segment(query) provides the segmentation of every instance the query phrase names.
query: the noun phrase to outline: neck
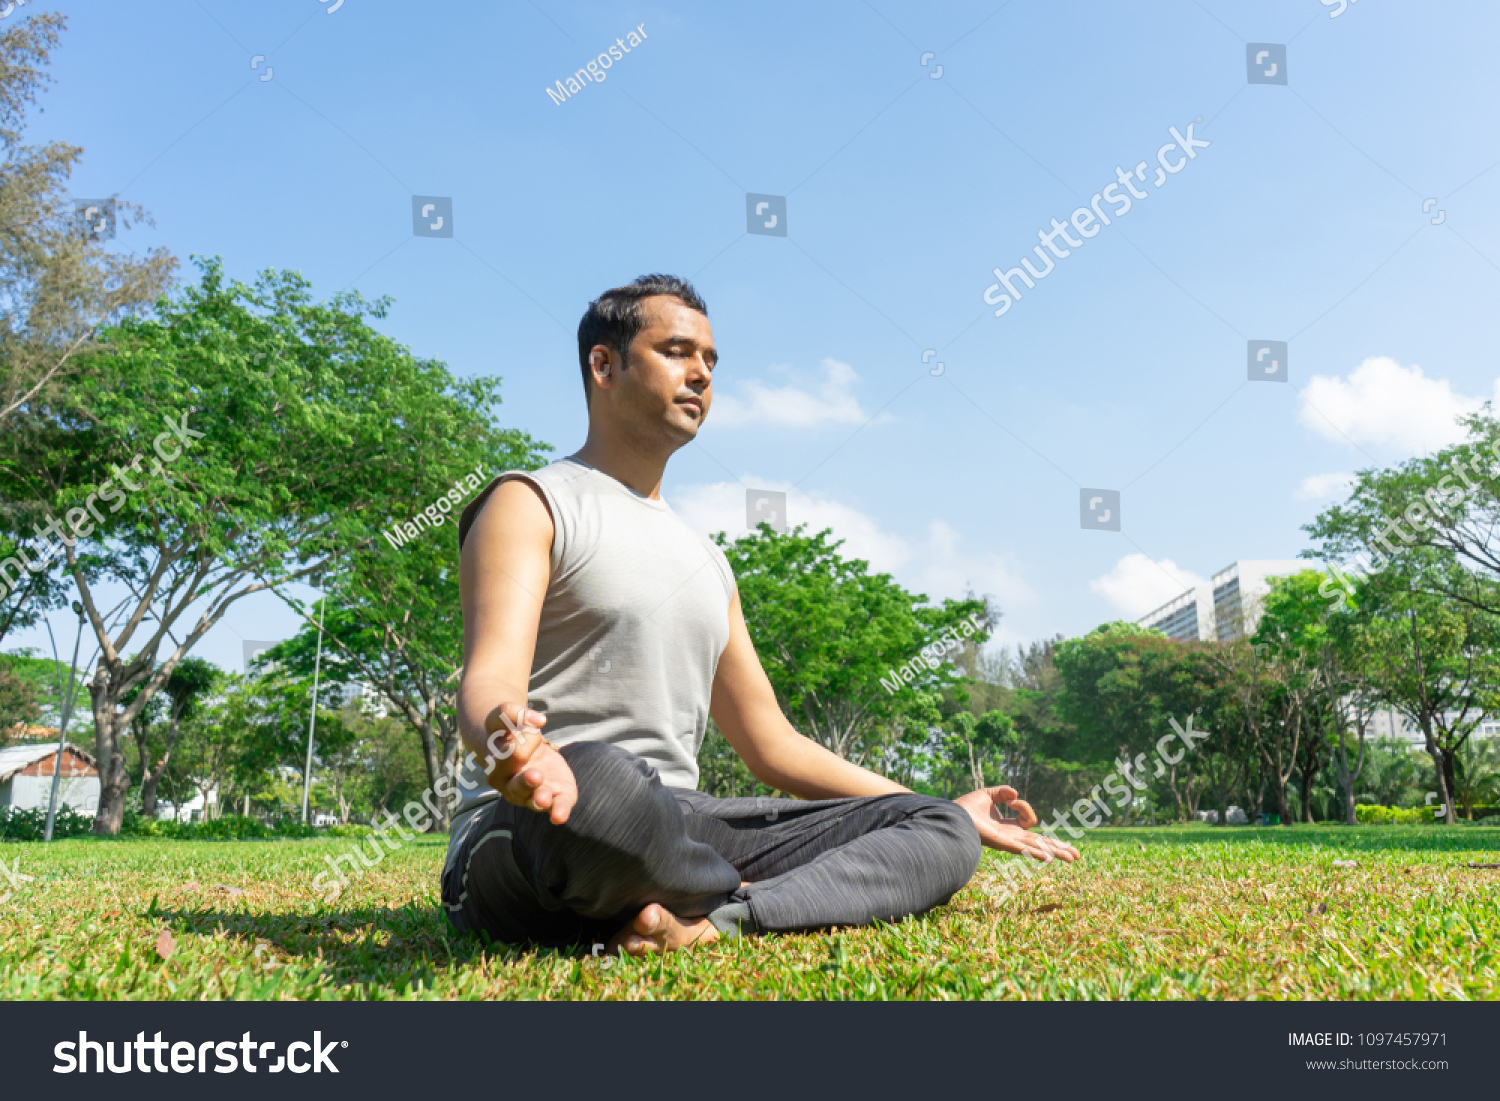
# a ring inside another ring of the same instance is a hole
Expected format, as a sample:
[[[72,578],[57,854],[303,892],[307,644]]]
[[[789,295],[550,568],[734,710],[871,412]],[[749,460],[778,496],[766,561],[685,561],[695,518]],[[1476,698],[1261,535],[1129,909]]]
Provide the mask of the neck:
[[[645,497],[658,501],[666,462],[672,452],[645,448],[640,442],[626,438],[591,420],[585,444],[573,457],[610,476]]]

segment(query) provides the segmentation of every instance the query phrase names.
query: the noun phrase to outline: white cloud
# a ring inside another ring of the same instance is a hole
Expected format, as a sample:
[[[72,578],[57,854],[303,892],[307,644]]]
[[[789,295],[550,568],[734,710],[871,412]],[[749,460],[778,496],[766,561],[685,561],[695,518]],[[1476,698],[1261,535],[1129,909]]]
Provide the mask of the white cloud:
[[[1389,356],[1365,359],[1347,378],[1315,376],[1301,394],[1303,405],[1298,415],[1302,425],[1331,440],[1393,447],[1408,457],[1440,449],[1464,438],[1455,420],[1458,415],[1474,412],[1484,403],[1482,398],[1473,398],[1454,392],[1448,380],[1428,378],[1417,364],[1405,369]]]
[[[824,379],[810,389],[793,382],[785,386],[767,386],[753,379],[736,383],[733,393],[716,393],[709,418],[714,424],[726,426],[749,424],[800,427],[814,427],[825,424],[863,424],[871,418],[851,392],[858,375],[850,365],[830,358],[822,360]],[[880,423],[891,418],[883,415],[874,423]]]
[[[1345,495],[1355,479],[1352,474],[1341,472],[1329,472],[1310,476],[1304,479],[1295,492],[1295,497],[1299,500],[1324,500]]]
[[[674,509],[692,528],[712,534],[723,530],[733,539],[749,531],[745,521],[745,485],[786,492],[789,524],[806,524],[810,534],[831,527],[835,539],[844,539],[840,554],[869,561],[872,572],[889,573],[909,591],[924,593],[931,600],[962,597],[969,591],[994,597],[1002,612],[1036,603],[1037,595],[1020,575],[1015,562],[991,552],[970,552],[962,546],[962,536],[943,520],[931,520],[922,531],[889,532],[882,529],[876,520],[855,508],[819,494],[806,494],[787,484],[763,481],[747,475],[744,486],[737,482],[692,485],[675,488],[669,501]]]
[[[1089,582],[1090,589],[1104,598],[1122,618],[1137,619],[1193,587],[1203,583],[1204,579],[1178,567],[1170,558],[1155,562],[1144,554],[1136,553],[1122,557],[1107,574]]]

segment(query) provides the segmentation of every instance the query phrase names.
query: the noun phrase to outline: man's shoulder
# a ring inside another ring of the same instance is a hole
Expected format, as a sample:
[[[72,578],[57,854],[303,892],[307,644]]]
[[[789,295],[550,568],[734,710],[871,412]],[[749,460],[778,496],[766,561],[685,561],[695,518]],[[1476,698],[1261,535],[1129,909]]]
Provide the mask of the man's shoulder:
[[[493,502],[505,514],[507,527],[530,518],[540,524],[556,526],[556,497],[553,492],[563,484],[557,479],[567,476],[567,472],[547,474],[550,469],[563,464],[555,463],[535,471],[517,470],[507,471],[493,478],[465,507],[459,517],[459,545],[463,546],[470,531],[482,511]]]

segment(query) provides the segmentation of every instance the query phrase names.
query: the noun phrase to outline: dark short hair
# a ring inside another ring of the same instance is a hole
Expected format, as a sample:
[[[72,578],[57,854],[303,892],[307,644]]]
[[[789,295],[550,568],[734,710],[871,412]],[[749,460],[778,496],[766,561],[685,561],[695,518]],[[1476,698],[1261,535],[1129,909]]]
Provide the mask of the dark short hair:
[[[627,285],[610,289],[591,302],[578,327],[579,358],[586,398],[590,394],[591,374],[588,356],[595,345],[603,345],[621,353],[622,369],[628,366],[628,348],[645,324],[643,302],[650,297],[661,296],[675,297],[686,306],[707,316],[707,306],[689,281],[667,274],[653,273],[640,276]]]

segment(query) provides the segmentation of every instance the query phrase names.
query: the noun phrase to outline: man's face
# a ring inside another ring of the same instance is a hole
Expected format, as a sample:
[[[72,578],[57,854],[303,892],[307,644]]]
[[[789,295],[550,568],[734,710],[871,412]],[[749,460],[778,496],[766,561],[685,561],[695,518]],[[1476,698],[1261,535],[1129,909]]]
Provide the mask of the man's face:
[[[695,437],[710,408],[712,397],[712,371],[718,359],[710,320],[671,296],[655,296],[642,303],[647,322],[630,346],[627,368],[616,382],[615,406],[631,429],[663,434],[678,448]]]

